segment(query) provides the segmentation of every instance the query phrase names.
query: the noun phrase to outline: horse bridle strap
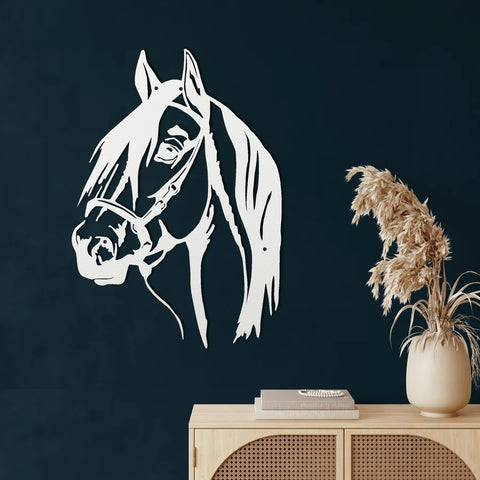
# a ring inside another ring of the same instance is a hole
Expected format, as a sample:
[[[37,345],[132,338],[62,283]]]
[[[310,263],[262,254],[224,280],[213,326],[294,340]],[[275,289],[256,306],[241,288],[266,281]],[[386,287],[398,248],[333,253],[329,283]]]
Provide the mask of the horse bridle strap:
[[[189,158],[180,170],[158,190],[154,196],[156,200],[153,206],[141,217],[128,208],[112,199],[98,198],[94,198],[88,201],[85,210],[85,217],[89,216],[93,209],[98,207],[112,212],[130,223],[134,232],[138,237],[142,246],[148,244],[153,245],[150,236],[146,227],[166,209],[171,198],[178,194],[192,166],[200,148],[204,136],[201,135]]]

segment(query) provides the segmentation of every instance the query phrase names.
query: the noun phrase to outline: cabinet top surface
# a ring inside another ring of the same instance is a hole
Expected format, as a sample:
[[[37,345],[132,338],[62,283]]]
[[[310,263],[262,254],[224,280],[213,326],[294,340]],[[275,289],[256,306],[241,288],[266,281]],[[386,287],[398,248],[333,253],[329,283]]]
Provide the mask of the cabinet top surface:
[[[455,428],[480,428],[480,404],[472,404],[459,411],[456,417],[437,419],[420,416],[420,411],[411,405],[359,405],[355,406],[360,410],[360,419],[352,420],[255,420],[254,405],[194,405],[190,419],[189,428],[317,428]]]

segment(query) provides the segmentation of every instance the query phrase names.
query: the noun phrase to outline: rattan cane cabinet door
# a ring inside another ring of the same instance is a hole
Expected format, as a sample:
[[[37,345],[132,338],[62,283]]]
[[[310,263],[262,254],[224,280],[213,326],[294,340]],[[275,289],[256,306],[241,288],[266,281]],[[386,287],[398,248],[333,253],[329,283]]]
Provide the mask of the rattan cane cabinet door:
[[[354,431],[350,430],[346,432],[346,442],[345,471],[347,480],[476,480],[479,473],[480,449],[479,434],[473,430],[465,429],[438,429],[424,430],[411,429],[407,430],[370,430]]]
[[[343,429],[324,429],[320,430],[292,429],[285,430],[277,429],[195,429],[195,440],[196,454],[195,480],[343,480]]]

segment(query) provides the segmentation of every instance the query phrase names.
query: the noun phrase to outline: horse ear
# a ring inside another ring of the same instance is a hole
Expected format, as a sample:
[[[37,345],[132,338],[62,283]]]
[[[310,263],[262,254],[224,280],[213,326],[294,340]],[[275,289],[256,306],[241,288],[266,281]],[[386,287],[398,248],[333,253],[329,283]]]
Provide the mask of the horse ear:
[[[143,49],[140,53],[136,68],[135,75],[135,85],[140,96],[142,101],[147,100],[150,96],[153,90],[157,90],[161,84],[160,80],[157,77],[148,63],[146,57],[145,51]]]
[[[209,113],[209,99],[204,88],[197,62],[189,51],[185,49],[184,52],[184,66],[182,78],[183,86],[183,96],[186,103],[189,107],[198,111],[203,118],[207,118]]]

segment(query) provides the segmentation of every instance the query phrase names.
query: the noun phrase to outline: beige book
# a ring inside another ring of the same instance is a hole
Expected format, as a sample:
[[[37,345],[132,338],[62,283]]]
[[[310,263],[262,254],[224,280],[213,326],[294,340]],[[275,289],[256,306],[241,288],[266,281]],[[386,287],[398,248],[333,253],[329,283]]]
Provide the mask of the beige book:
[[[354,400],[348,391],[344,389],[339,390],[344,394],[340,397],[332,397],[326,398],[305,396],[300,394],[299,390],[287,389],[282,390],[261,390],[261,396],[262,408],[265,410],[352,410],[356,407]]]
[[[312,419],[323,419],[352,420],[359,419],[359,410],[355,408],[351,410],[266,410],[262,409],[261,400],[258,396],[255,400],[255,418],[259,420],[263,419],[267,420],[268,419],[297,419],[301,420]]]

